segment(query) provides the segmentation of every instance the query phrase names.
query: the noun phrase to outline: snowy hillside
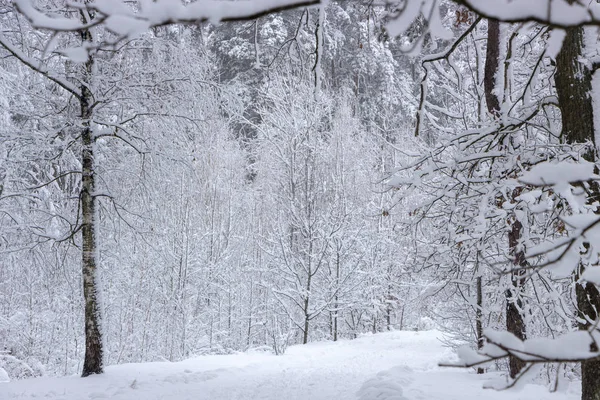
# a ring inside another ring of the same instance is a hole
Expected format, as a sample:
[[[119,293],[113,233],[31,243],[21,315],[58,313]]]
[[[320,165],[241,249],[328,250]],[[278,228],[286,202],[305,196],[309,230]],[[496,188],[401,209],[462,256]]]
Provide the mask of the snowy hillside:
[[[580,398],[579,389],[574,383],[565,393],[549,393],[545,387],[529,384],[521,391],[496,392],[482,389],[482,385],[489,376],[478,376],[469,371],[438,368],[438,361],[452,357],[451,351],[443,347],[438,340],[439,331],[422,332],[394,332],[365,336],[353,341],[325,342],[291,347],[284,356],[258,353],[200,357],[177,363],[154,363],[130,364],[108,367],[104,375],[85,378],[74,377],[62,378],[41,378],[0,384],[0,399],[25,399],[38,398],[58,400],[77,400],[105,398],[127,400],[231,400],[251,399],[270,400],[347,399],[370,400],[433,400],[510,399],[563,400]]]

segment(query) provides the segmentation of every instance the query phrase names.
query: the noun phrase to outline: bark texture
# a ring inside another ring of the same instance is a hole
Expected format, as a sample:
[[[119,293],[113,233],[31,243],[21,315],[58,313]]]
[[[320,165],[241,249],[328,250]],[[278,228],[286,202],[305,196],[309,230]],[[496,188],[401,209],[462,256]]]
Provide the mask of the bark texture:
[[[575,27],[567,30],[563,46],[557,57],[556,64],[557,68],[555,77],[557,94],[561,111],[563,139],[568,143],[579,143],[590,142],[595,145],[583,156],[589,161],[596,161],[593,109],[591,98],[592,78],[592,72],[580,62],[583,51],[584,30],[580,27]],[[590,329],[594,320],[598,317],[596,310],[600,309],[600,294],[598,290],[593,284],[585,283],[576,283],[576,296],[579,321],[579,329],[584,330]],[[581,362],[582,376],[582,400],[600,400],[600,361],[593,360]],[[582,265],[575,275],[576,281],[583,270]],[[595,193],[599,192],[597,188],[593,188]]]
[[[569,144],[590,142],[595,144],[593,109],[591,98],[591,92],[592,72],[579,61],[582,56],[584,31],[581,27],[567,29],[562,48],[557,57],[556,62],[557,68],[555,78],[556,88],[561,112],[562,124],[562,137]],[[588,161],[595,161],[595,155],[592,151],[584,155]]]
[[[103,373],[103,352],[98,299],[97,270],[96,223],[95,173],[94,158],[94,139],[91,127],[93,95],[90,90],[90,83],[93,70],[93,58],[91,54],[84,66],[84,83],[81,87],[80,107],[82,130],[81,134],[82,146],[82,184],[80,196],[82,216],[82,262],[83,290],[85,305],[85,353],[82,377]],[[91,41],[91,35],[87,30],[81,33],[83,41]]]
[[[509,248],[514,257],[513,264],[513,269],[511,273],[511,286],[506,292],[506,325],[507,331],[513,334],[521,340],[526,340],[526,328],[523,316],[523,305],[521,293],[525,282],[525,269],[519,269],[527,267],[524,249],[519,247],[521,239],[523,226],[521,222],[515,218],[512,224],[509,234]],[[525,362],[515,357],[509,357],[509,374],[511,378],[515,378],[525,365]],[[513,191],[513,198],[517,197],[521,190],[518,188]]]
[[[488,20],[488,32],[487,36],[486,57],[484,69],[484,89],[487,107],[490,114],[495,116],[499,114],[500,108],[500,102],[495,92],[496,82],[496,75],[498,70],[499,62],[500,30],[500,25],[498,20]]]
[[[523,226],[514,214],[509,222],[510,230],[508,235],[509,251],[514,257],[513,268],[511,274],[511,286],[506,292],[506,330],[521,339],[526,339],[526,328],[522,311],[522,299],[521,292],[525,282],[524,273],[520,268],[527,266],[524,254],[524,249],[519,247],[521,240]],[[500,23],[496,20],[488,20],[488,29],[485,66],[484,71],[484,90],[488,112],[494,117],[500,116],[501,105],[495,91],[497,83],[496,76],[498,72],[500,48]],[[511,356],[509,360],[509,375],[514,379],[525,365],[523,361]],[[513,194],[513,200],[520,194],[521,188],[516,188]],[[482,373],[483,369],[478,369],[478,373]],[[480,327],[477,326],[479,336]],[[478,285],[482,284],[478,280]],[[482,345],[481,340],[478,345]],[[479,307],[483,306],[478,303]]]
[[[576,284],[576,295],[578,310],[578,316],[580,321],[579,325],[579,329],[584,330],[588,330],[591,325],[589,322],[582,322],[596,320],[598,316],[596,310],[600,309],[600,294],[595,285],[588,283]],[[581,363],[582,383],[582,400],[600,400],[600,361],[596,360],[584,361]],[[592,348],[591,351],[598,351],[597,348]]]
[[[483,349],[483,314],[482,309],[483,305],[482,286],[482,277],[478,275],[476,282],[477,307],[476,314],[476,325],[477,349]],[[478,367],[477,370],[477,374],[483,374],[485,369]]]
[[[483,82],[484,84],[484,91],[487,108],[489,113],[494,117],[498,116],[500,109],[500,102],[495,92],[496,84],[496,75],[498,71],[499,61],[500,32],[499,21],[495,20],[487,20],[487,26],[486,57],[485,61]],[[481,349],[484,343],[483,334],[483,306],[482,283],[482,277],[478,276],[476,282],[477,301],[476,320],[476,330],[477,348]],[[484,369],[479,367],[476,374],[484,374]],[[478,271],[479,275],[482,272]]]
[[[526,328],[522,312],[522,299],[521,292],[525,282],[524,271],[518,268],[527,266],[524,254],[524,249],[520,248],[523,225],[514,215],[509,222],[510,228],[508,236],[509,251],[514,257],[513,263],[514,267],[511,273],[511,286],[506,292],[506,330],[521,339],[526,339]],[[484,71],[484,90],[488,113],[494,117],[499,117],[501,108],[500,101],[496,93],[497,81],[496,77],[499,68],[500,40],[500,22],[496,20],[488,20],[488,27],[486,49],[486,57]],[[481,310],[483,306],[481,292],[481,278],[477,279],[477,301],[478,309],[476,325],[478,340],[478,349],[483,345],[482,335]],[[509,357],[509,374],[512,378],[516,377],[524,366],[524,362],[514,357]],[[517,188],[513,194],[513,199],[519,195],[521,189]],[[483,369],[478,367],[478,374],[483,373]]]

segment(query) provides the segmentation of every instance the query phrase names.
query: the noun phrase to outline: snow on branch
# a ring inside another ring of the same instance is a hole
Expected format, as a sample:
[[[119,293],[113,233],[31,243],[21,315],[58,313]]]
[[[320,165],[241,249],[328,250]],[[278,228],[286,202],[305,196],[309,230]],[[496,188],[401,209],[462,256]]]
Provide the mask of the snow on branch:
[[[464,346],[457,351],[459,361],[450,363],[440,363],[439,366],[466,368],[481,366],[492,362],[510,357],[516,358],[526,363],[525,369],[511,382],[498,383],[493,382],[485,387],[496,389],[505,389],[513,387],[520,381],[525,381],[530,372],[538,372],[533,366],[549,363],[563,364],[600,359],[600,353],[598,343],[600,339],[600,333],[596,330],[570,332],[555,338],[536,338],[521,340],[509,332],[486,329],[483,335],[486,342],[482,349],[476,350]]]
[[[576,182],[600,179],[600,177],[594,173],[595,164],[582,160],[578,162],[561,161],[553,163],[549,162],[541,163],[535,166],[529,171],[524,174],[519,180],[523,183],[534,186],[542,186],[551,185],[561,187],[568,184]]]
[[[574,26],[591,25],[600,25],[600,6],[595,2],[580,2],[576,1],[572,2],[565,0],[497,0],[493,1],[485,0],[453,0],[458,4],[462,5],[481,16],[490,19],[496,19],[505,22],[517,23],[520,22],[536,22],[554,27],[565,28]]]
[[[78,88],[70,82],[52,72],[35,60],[29,57],[14,45],[0,32],[0,46],[7,50],[10,54],[19,60],[30,69],[38,72],[57,84],[71,94],[78,98],[81,96],[79,88]]]
[[[172,0],[140,0],[136,1],[114,0],[102,0],[83,4],[74,2],[67,3],[71,9],[85,9],[96,13],[96,17],[92,23],[86,24],[76,19],[50,16],[34,7],[33,0],[16,0],[15,5],[22,14],[27,17],[34,27],[57,32],[76,31],[88,28],[92,26],[102,25],[124,39],[139,34],[152,27],[178,23],[219,22],[252,20],[270,14],[296,8],[326,4],[329,0],[207,0],[197,1],[186,4]],[[594,2],[575,2],[571,4],[566,0],[543,0],[539,1],[523,0],[453,0],[457,4],[462,5],[482,17],[496,19],[507,22],[523,22],[532,21],[560,28],[582,25],[600,25],[600,6]],[[439,0],[408,0],[406,1],[382,1],[381,5],[399,5],[392,10],[387,28],[391,35],[398,35],[407,30],[418,17],[423,16],[427,21],[428,30],[436,37],[444,37],[448,33],[442,24],[439,12]],[[351,0],[338,0],[342,2]]]
[[[214,23],[251,20],[282,11],[313,6],[325,6],[330,0],[199,0],[185,4],[176,0],[99,0],[87,2],[68,1],[63,13],[50,12],[36,8],[33,0],[14,0],[15,8],[37,29],[46,30],[54,33],[83,31],[95,27],[101,27],[113,33],[113,37],[95,45],[63,50],[64,54],[76,62],[84,62],[88,53],[100,48],[115,46],[122,41],[134,38],[151,28],[182,23],[186,24],[207,22]],[[553,27],[563,28],[580,25],[591,25],[600,26],[600,5],[591,2],[586,5],[575,1],[573,5],[567,0],[542,0],[538,1],[524,0],[452,0],[457,4],[475,13],[478,21],[482,18],[490,18],[508,22],[536,22]],[[451,40],[453,35],[442,22],[441,0],[384,0],[380,1],[366,0],[338,0],[339,3],[363,1],[371,5],[380,5],[386,9],[386,30],[392,36],[398,36],[409,31],[417,19],[423,19],[425,29],[419,36],[403,47],[402,52],[413,53],[419,49],[427,33],[436,38]],[[91,20],[64,17],[73,11],[94,16]],[[425,90],[422,90],[421,105],[418,115],[417,133],[423,116],[427,115],[423,107]]]
[[[161,26],[176,23],[193,23],[206,22],[217,23],[221,22],[251,20],[273,13],[296,8],[321,4],[322,0],[256,0],[236,1],[226,0],[222,1],[210,0],[198,1],[185,5],[180,2],[171,0],[141,0],[137,2],[139,11],[137,13],[122,0],[105,0],[82,4],[72,2],[68,3],[69,8],[82,9],[95,12],[97,16],[91,24],[84,24],[75,19],[71,19],[49,16],[34,7],[32,0],[16,0],[15,4],[17,8],[31,23],[36,28],[58,32],[75,31],[89,28],[93,26],[103,25],[109,30],[123,38],[129,37],[142,33],[151,27]]]
[[[536,338],[521,340],[514,335],[506,331],[500,331],[488,329],[483,332],[486,343],[482,349],[478,350],[467,348],[461,348],[458,352],[459,362],[452,364],[444,364],[444,366],[461,367],[471,367],[480,365],[507,357],[512,356],[528,363],[546,363],[553,362],[557,363],[578,362],[600,358],[598,343],[600,339],[600,332],[578,331],[570,332],[555,338]]]
[[[526,252],[526,258],[533,259],[540,257],[546,258],[542,263],[532,263],[532,268],[538,269],[545,268],[551,271],[555,277],[568,277],[583,262],[589,266],[589,272],[581,277],[582,280],[596,284],[600,283],[600,277],[597,273],[600,256],[598,252],[600,245],[600,217],[595,209],[595,205],[590,203],[590,198],[593,198],[600,178],[595,172],[597,168],[595,164],[584,160],[570,161],[548,161],[537,164],[522,176],[519,181],[527,185],[538,187],[548,187],[568,205],[570,215],[562,216],[561,220],[568,229],[569,235],[564,237],[542,242],[531,248]]]

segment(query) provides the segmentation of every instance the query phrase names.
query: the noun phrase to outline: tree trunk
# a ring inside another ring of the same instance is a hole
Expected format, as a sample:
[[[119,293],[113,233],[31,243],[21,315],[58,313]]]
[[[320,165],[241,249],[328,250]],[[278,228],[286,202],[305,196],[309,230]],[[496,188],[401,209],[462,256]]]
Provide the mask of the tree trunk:
[[[334,311],[333,318],[333,341],[338,341],[338,320],[339,316],[337,308],[338,306],[338,299],[336,295],[335,304],[336,310]]]
[[[507,331],[513,334],[521,340],[526,340],[526,329],[522,311],[523,302],[522,304],[521,292],[525,282],[525,269],[520,269],[527,266],[524,249],[518,249],[519,243],[521,238],[522,226],[521,222],[516,219],[512,222],[511,230],[509,233],[509,247],[514,257],[513,263],[514,267],[511,273],[511,287],[506,290],[506,325]],[[525,362],[515,357],[509,357],[509,374],[511,378],[515,378],[525,365]],[[513,192],[513,199],[517,197],[520,192],[520,188],[516,188]]]
[[[498,20],[489,19],[487,22],[486,56],[484,70],[484,92],[488,111],[493,118],[498,117],[500,110],[500,102],[495,92],[496,84],[496,75],[498,71],[499,61],[500,33],[500,24]],[[483,309],[482,280],[481,271],[477,271],[479,275],[476,281],[476,290],[477,296],[476,301],[477,305],[476,316],[476,332],[477,348],[481,349],[484,343],[483,334]],[[484,369],[479,367],[476,374],[484,374]]]
[[[584,143],[588,141],[595,144],[592,101],[590,97],[591,93],[592,72],[579,61],[583,53],[583,44],[584,30],[580,27],[567,29],[562,48],[557,57],[556,62],[557,68],[555,78],[556,88],[561,112],[562,124],[562,138],[568,143]],[[584,156],[589,161],[595,161],[595,152],[591,151]]]
[[[484,89],[486,102],[488,110],[493,116],[497,116],[500,110],[500,105],[498,97],[494,92],[496,85],[496,75],[498,70],[499,60],[500,30],[499,21],[490,19],[488,22],[487,46],[486,47],[486,57],[484,69]]]
[[[310,317],[309,309],[310,303],[310,295],[312,276],[312,270],[309,265],[306,290],[306,296],[304,300],[304,307],[303,311],[304,315],[303,343],[304,344],[308,344]]]
[[[579,61],[583,51],[584,30],[581,26],[567,29],[562,48],[557,57],[556,62],[557,69],[555,77],[557,94],[561,111],[562,125],[562,137],[568,143],[582,143],[589,142],[595,144],[593,109],[591,97],[592,79],[592,72]],[[600,294],[595,286],[589,283],[576,283],[576,296],[580,330],[589,330],[592,324],[586,321],[594,321],[598,316],[596,310],[600,309]],[[582,376],[582,400],[600,400],[600,361],[593,360],[581,362]],[[596,158],[595,146],[584,154],[585,159],[593,162]],[[576,282],[583,271],[582,265],[574,276]],[[596,187],[593,192],[598,192]]]
[[[100,325],[101,320],[98,299],[97,273],[96,220],[95,178],[94,163],[93,133],[91,128],[92,106],[91,108],[92,94],[87,84],[82,84],[81,91],[80,105],[82,129],[81,137],[82,143],[82,184],[80,196],[82,215],[82,262],[83,290],[85,305],[85,331],[86,347],[82,377],[103,373],[103,352]],[[90,55],[85,65],[86,82],[90,82],[93,66],[93,59]],[[89,40],[89,31],[82,33],[84,40]]]
[[[336,284],[335,287],[336,293],[334,297],[334,303],[333,324],[333,341],[338,341],[338,331],[339,309],[339,294],[340,277],[341,263],[340,250],[339,246],[336,252],[336,271],[335,280]]]
[[[304,319],[303,338],[302,344],[307,344],[308,342],[309,323],[309,315],[307,314],[305,314]]]
[[[588,330],[591,324],[583,321],[591,321],[596,320],[598,316],[596,310],[600,309],[600,294],[596,286],[590,283],[584,283],[582,284],[576,283],[576,297],[578,310],[579,326],[579,330]],[[582,383],[582,400],[600,400],[600,361],[596,360],[581,362]],[[592,351],[598,351],[598,349],[589,349]],[[577,279],[579,274],[576,274]]]
[[[482,277],[478,275],[476,282],[476,294],[477,298],[476,300],[477,304],[476,317],[476,328],[477,348],[482,350],[483,344],[483,323],[482,325],[483,314],[482,305],[483,307],[482,286]],[[484,374],[484,368],[479,367],[481,368],[477,368],[477,374]]]
[[[82,262],[83,290],[85,305],[85,334],[86,346],[82,377],[103,373],[103,345],[101,331],[101,321],[100,308],[98,302],[96,231],[97,227],[96,212],[95,177],[94,140],[91,124],[93,109],[92,77],[94,72],[94,56],[89,53],[87,61],[83,67],[83,77],[81,87],[80,105],[82,153],[82,183],[80,196],[82,215]],[[87,29],[80,31],[82,43],[91,43],[93,39],[91,32]],[[81,17],[83,22],[88,22],[87,17],[94,19],[92,13],[86,17],[82,12]]]
[[[509,251],[514,257],[514,267],[511,273],[511,288],[506,291],[506,330],[523,340],[526,336],[526,329],[522,313],[522,306],[521,291],[524,284],[524,270],[518,268],[526,266],[524,254],[525,249],[518,249],[522,233],[522,223],[513,214],[513,220],[509,222],[510,230],[508,235]],[[498,71],[500,39],[500,24],[498,20],[488,20],[488,28],[484,83],[484,89],[487,107],[489,112],[494,118],[499,116],[501,107],[499,99],[495,92],[497,80],[496,75]],[[483,300],[481,294],[481,278],[477,279],[477,304],[478,308],[477,321],[478,348],[482,347],[482,329],[481,324]],[[523,362],[512,356],[509,359],[509,375],[514,379],[524,366]],[[520,193],[521,189],[517,187],[513,193],[513,200]],[[477,373],[483,373],[483,369],[479,368]]]

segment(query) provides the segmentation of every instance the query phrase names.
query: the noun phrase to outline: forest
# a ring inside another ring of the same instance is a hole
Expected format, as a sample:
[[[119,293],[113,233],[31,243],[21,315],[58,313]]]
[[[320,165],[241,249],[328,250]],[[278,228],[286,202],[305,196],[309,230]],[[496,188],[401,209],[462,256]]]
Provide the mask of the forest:
[[[600,94],[600,3],[569,0],[0,0],[0,389],[23,379],[99,375],[119,364],[173,363],[261,352],[280,359],[323,343],[365,347],[405,340],[427,351],[426,336],[442,345],[437,363],[458,373],[497,378],[486,386],[511,399],[510,389],[533,381],[548,395],[571,383],[581,387],[564,399],[600,400],[600,160],[596,143]],[[361,400],[413,398],[376,395],[367,384],[358,393]]]

